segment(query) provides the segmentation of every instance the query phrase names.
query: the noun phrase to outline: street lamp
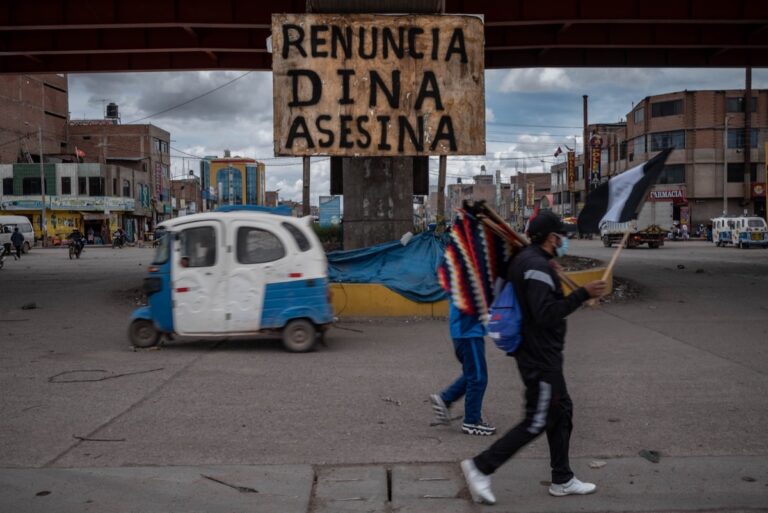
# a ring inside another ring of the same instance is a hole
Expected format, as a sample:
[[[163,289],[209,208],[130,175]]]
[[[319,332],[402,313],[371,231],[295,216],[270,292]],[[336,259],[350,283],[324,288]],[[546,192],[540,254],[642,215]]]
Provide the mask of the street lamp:
[[[39,152],[39,165],[41,189],[41,243],[43,247],[47,247],[46,211],[45,202],[46,202],[45,193],[45,182],[43,156],[42,133],[41,126],[37,124]],[[24,121],[24,124],[31,127],[30,123]]]

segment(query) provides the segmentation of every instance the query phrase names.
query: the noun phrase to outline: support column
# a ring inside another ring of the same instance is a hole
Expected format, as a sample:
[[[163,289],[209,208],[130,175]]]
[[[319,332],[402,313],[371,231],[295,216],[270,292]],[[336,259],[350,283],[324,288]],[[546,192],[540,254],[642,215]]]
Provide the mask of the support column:
[[[384,158],[343,158],[344,207],[343,228],[344,250],[356,249],[398,239],[413,228],[413,158]]]

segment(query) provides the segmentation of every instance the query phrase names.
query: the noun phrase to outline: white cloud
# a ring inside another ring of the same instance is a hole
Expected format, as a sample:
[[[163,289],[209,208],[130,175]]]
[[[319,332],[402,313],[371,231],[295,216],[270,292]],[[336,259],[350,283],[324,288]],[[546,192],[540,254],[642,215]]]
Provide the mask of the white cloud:
[[[572,85],[570,79],[564,69],[556,68],[534,68],[530,69],[514,69],[506,71],[501,78],[497,90],[502,93],[523,92],[538,92],[564,90],[570,89]],[[498,78],[494,76],[494,81]]]
[[[492,109],[486,107],[485,112],[486,118],[486,122],[492,122],[496,121],[495,115]]]

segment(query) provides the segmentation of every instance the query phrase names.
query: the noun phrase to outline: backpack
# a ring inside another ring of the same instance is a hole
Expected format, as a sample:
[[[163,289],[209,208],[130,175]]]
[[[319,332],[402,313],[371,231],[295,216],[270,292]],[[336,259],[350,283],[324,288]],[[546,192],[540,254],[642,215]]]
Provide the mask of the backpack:
[[[501,292],[497,294],[489,310],[489,321],[487,327],[488,334],[493,340],[498,348],[508,354],[516,351],[522,340],[522,325],[523,317],[520,305],[512,282],[504,282]]]

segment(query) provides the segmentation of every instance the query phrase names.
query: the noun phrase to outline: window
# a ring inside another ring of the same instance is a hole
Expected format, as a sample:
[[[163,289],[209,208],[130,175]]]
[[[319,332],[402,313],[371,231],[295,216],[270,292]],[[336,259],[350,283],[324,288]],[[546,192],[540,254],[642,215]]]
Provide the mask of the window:
[[[632,139],[633,149],[632,153],[635,155],[640,154],[646,153],[646,142],[645,135],[643,135]]]
[[[282,244],[278,238],[272,233],[261,229],[245,227],[238,228],[237,239],[237,259],[239,263],[248,264],[253,264],[264,263],[278,260],[284,257],[286,253]]]
[[[14,194],[13,187],[13,178],[4,178],[2,183],[3,189],[3,195],[12,195]]]
[[[118,180],[117,178],[113,178],[112,189],[112,194],[113,196],[117,196],[118,194]]]
[[[87,195],[87,181],[85,177],[78,177],[78,194],[81,195]]]
[[[167,232],[156,231],[154,235],[156,240],[159,240],[159,244],[156,249],[155,254],[151,263],[155,265],[161,265],[165,263],[170,256],[170,241],[171,235]]]
[[[287,222],[283,222],[282,225],[293,237],[297,244],[299,250],[303,252],[307,251],[311,248],[311,244],[302,231],[291,224]]]
[[[685,149],[685,135],[683,130],[677,130],[679,131],[661,132],[650,134],[650,151],[660,151],[668,148],[681,149]]]
[[[660,175],[658,183],[661,184],[680,184],[685,183],[685,164],[674,164],[672,165],[666,165]]]
[[[22,179],[22,195],[41,195],[41,182],[39,177],[26,177]]]
[[[100,177],[88,177],[89,196],[105,196],[104,185],[104,178]]]
[[[743,163],[729,163],[727,173],[727,181],[730,183],[744,183],[744,176],[745,172]],[[757,182],[757,164],[751,164],[750,173],[750,182]]]
[[[683,104],[681,99],[668,101],[655,103],[651,104],[652,114],[651,112],[652,117],[662,117],[683,114]]]
[[[209,267],[214,265],[216,261],[216,239],[214,227],[207,226],[205,227],[191,228],[182,231],[179,236],[180,249],[182,258],[187,258],[187,267]]]
[[[744,97],[730,97],[726,99],[726,108],[727,112],[732,113],[740,113],[745,111],[744,106]],[[751,107],[751,112],[757,112],[757,98],[752,96]]]
[[[71,189],[71,177],[62,177],[61,180],[61,187],[62,195],[70,195],[72,194]]]
[[[619,159],[622,160],[627,158],[627,141],[621,141],[619,145]]]
[[[125,179],[123,181],[122,193],[123,191],[123,197],[131,197],[131,185],[129,180]]]
[[[157,152],[162,153],[164,154],[169,153],[169,142],[165,141],[155,138],[153,141],[154,150]]]
[[[634,111],[634,122],[636,123],[640,123],[644,121],[644,107],[641,107]]]
[[[748,219],[748,226],[752,228],[764,228],[765,224],[763,220],[761,219]]]
[[[730,129],[729,127],[727,140],[728,142],[728,148],[743,148],[745,142],[744,138],[745,128],[736,128]],[[753,128],[751,131],[751,135],[750,148],[757,148],[758,130]]]

